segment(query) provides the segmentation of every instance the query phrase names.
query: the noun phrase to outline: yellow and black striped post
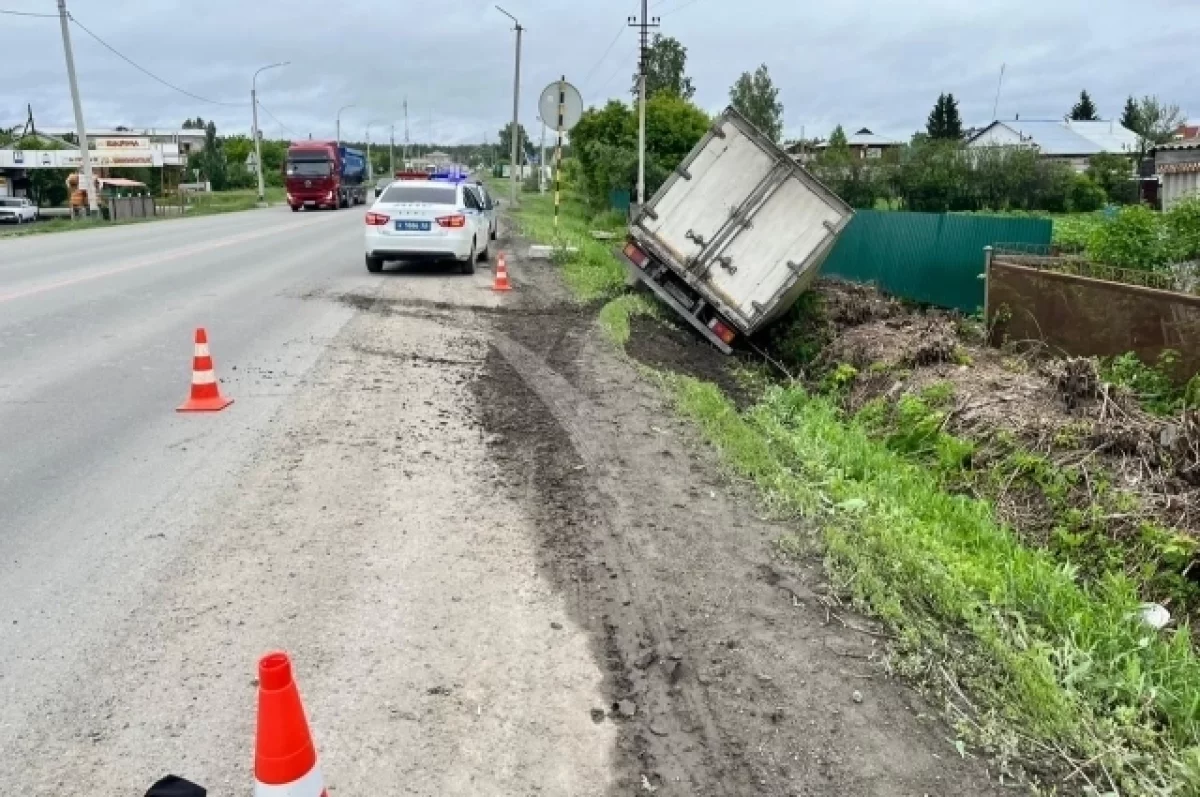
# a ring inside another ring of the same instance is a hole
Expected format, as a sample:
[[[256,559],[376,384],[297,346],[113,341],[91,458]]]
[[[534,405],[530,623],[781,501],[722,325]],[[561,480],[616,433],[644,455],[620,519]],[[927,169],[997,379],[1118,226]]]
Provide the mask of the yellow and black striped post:
[[[558,107],[556,131],[557,137],[555,156],[554,179],[554,226],[556,237],[558,232],[561,194],[560,185],[562,150],[562,139],[565,110],[565,89],[567,84],[563,75],[558,84]]]

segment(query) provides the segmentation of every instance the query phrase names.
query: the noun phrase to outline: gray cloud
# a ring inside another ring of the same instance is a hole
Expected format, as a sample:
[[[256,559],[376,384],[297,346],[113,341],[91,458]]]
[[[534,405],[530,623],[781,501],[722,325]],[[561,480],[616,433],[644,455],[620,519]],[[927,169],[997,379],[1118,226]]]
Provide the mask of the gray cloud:
[[[905,138],[920,127],[939,92],[953,91],[968,125],[990,120],[1000,65],[1008,64],[999,110],[1000,117],[1053,118],[1063,116],[1083,87],[1090,91],[1105,118],[1118,116],[1126,95],[1156,94],[1187,109],[1200,109],[1200,87],[1187,68],[1200,28],[1200,4],[1186,0],[851,0],[824,4],[773,0],[651,0],[665,34],[678,37],[689,49],[689,67],[701,106],[715,111],[726,105],[728,87],[740,72],[766,62],[780,88],[788,133],[826,134],[837,123]],[[343,116],[344,135],[360,138],[368,120],[401,121],[401,102],[408,97],[413,140],[451,142],[491,140],[511,113],[513,37],[508,20],[483,0],[434,4],[303,0],[268,2],[153,0],[73,0],[71,9],[93,32],[151,71],[199,96],[243,105],[229,108],[192,100],[150,80],[75,28],[73,36],[88,124],[171,127],[196,114],[215,120],[224,132],[249,130],[249,76],[261,64],[290,59],[291,66],[261,76],[261,102],[280,121],[261,119],[267,135],[331,137],[338,106],[355,103]],[[522,122],[534,132],[537,93],[561,74],[578,83],[588,103],[627,96],[634,65],[635,33],[622,25],[638,4],[632,0],[507,0],[506,7],[526,25],[522,88]],[[29,102],[42,126],[69,126],[72,119],[57,20],[0,16],[6,76],[0,88],[0,125],[19,122]],[[0,0],[0,8],[52,11],[50,0]]]

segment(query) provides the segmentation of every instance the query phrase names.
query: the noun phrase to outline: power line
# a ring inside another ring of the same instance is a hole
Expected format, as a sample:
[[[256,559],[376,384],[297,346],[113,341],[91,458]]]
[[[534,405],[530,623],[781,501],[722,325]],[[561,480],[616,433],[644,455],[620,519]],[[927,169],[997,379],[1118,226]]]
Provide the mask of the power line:
[[[685,0],[683,3],[672,8],[669,8],[659,13],[662,16],[675,13],[684,9],[700,1],[701,0]]]
[[[57,18],[59,14],[55,14],[36,12],[29,12],[14,10],[10,10],[0,9],[0,14],[28,17],[51,18]]]
[[[295,136],[295,132],[281,121],[261,103],[260,99],[258,102],[258,107],[280,126],[285,131]]]
[[[609,76],[595,91],[597,95],[606,89],[611,84],[613,79],[625,69],[627,68],[627,60],[637,52],[637,46],[629,50],[625,51],[624,55],[620,59],[617,68]]]
[[[111,52],[144,74],[163,85],[193,99],[214,105],[232,107],[243,107],[247,103],[241,102],[232,103],[212,100],[193,93],[179,87],[159,77],[120,52],[106,42],[81,23],[73,15],[69,15],[70,20],[85,33]]]
[[[617,31],[616,35],[581,83],[585,88],[588,82],[605,60],[616,44],[627,27],[626,23],[622,22]]]

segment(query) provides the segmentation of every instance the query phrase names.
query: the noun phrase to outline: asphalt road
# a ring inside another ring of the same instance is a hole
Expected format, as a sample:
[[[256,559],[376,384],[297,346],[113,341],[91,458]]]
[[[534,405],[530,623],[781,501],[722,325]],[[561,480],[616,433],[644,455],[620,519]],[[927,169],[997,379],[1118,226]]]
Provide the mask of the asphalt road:
[[[86,677],[82,660],[123,614],[132,610],[187,540],[175,532],[203,516],[248,455],[275,412],[352,313],[348,307],[302,298],[313,291],[351,288],[366,279],[359,243],[361,212],[292,214],[285,208],[0,241],[0,596],[0,761],[21,765],[5,752],[60,690],[64,679]],[[173,410],[188,394],[194,329],[206,326],[224,391],[235,398],[234,408],[218,416],[179,415]]]

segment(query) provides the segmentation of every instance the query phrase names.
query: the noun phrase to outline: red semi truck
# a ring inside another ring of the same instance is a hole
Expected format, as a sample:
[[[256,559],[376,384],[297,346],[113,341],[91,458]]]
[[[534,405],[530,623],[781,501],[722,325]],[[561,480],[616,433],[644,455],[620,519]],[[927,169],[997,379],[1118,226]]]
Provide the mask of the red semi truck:
[[[367,188],[365,184],[366,161],[361,152],[330,141],[303,141],[292,143],[289,147],[285,163],[285,184],[288,202],[294,212],[303,208],[341,208],[365,203]]]

